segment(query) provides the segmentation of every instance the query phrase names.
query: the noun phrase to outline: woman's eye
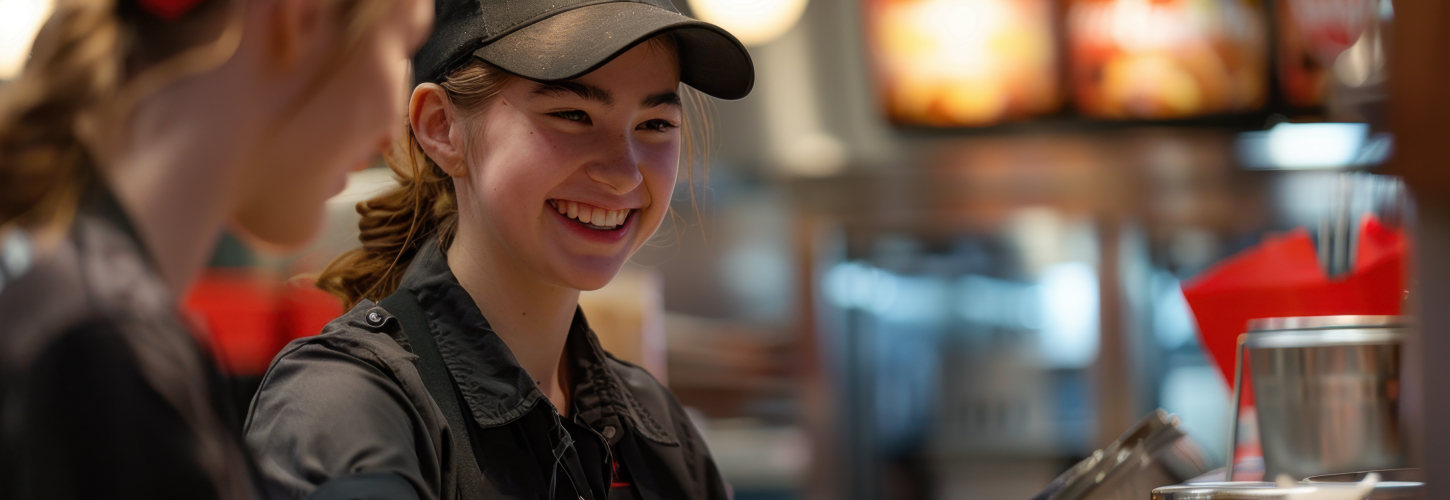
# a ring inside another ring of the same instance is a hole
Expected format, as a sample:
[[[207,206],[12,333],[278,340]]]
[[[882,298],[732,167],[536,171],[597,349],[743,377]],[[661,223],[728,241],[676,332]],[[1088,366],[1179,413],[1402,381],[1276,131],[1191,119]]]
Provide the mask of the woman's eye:
[[[587,124],[591,123],[589,116],[586,112],[579,110],[567,110],[552,113],[550,114],[567,120]]]
[[[678,127],[679,126],[667,120],[661,119],[653,119],[645,122],[638,127],[641,129],[662,132]]]

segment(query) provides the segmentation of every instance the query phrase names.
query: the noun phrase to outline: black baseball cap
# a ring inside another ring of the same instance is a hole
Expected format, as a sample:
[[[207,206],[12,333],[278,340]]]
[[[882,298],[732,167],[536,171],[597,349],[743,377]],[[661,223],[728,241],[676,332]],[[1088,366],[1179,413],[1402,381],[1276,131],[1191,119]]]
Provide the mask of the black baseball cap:
[[[447,72],[474,56],[516,75],[541,82],[573,79],[593,71],[634,46],[664,32],[672,34],[677,42],[682,82],[706,94],[723,99],[745,98],[754,85],[753,65],[747,50],[734,36],[717,26],[682,15],[669,0],[435,0],[435,24],[433,34],[413,58],[414,83],[439,82]]]

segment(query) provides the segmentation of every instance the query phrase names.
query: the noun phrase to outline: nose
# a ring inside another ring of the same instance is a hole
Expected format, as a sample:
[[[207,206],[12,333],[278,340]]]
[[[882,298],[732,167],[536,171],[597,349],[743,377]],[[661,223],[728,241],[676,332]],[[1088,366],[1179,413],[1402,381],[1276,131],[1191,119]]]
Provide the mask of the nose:
[[[626,135],[614,137],[605,147],[600,148],[604,154],[589,163],[586,167],[586,172],[591,179],[608,187],[614,194],[621,194],[631,192],[643,182],[643,175],[638,163],[638,155],[635,154],[633,141]]]

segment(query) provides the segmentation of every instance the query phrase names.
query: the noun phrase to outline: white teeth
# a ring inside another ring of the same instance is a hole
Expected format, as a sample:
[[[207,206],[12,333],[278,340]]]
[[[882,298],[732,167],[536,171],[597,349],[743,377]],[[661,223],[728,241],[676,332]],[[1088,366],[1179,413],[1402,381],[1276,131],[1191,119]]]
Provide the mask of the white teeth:
[[[570,201],[558,200],[554,202],[556,208],[562,215],[599,228],[614,228],[625,223],[632,209],[616,210],[606,210]]]

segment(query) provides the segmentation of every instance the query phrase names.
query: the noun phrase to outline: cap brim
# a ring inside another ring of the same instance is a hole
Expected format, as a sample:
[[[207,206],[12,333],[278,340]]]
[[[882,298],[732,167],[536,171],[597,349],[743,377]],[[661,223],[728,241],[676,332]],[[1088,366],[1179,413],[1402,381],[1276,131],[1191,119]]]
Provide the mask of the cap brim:
[[[577,78],[605,64],[618,55],[640,43],[665,32],[674,34],[678,44],[682,82],[704,93],[720,99],[738,99],[748,95],[753,86],[754,72],[749,54],[739,41],[723,29],[653,5],[625,1],[589,5],[564,11],[503,36],[475,51],[474,55],[513,74],[540,81],[557,81]]]

